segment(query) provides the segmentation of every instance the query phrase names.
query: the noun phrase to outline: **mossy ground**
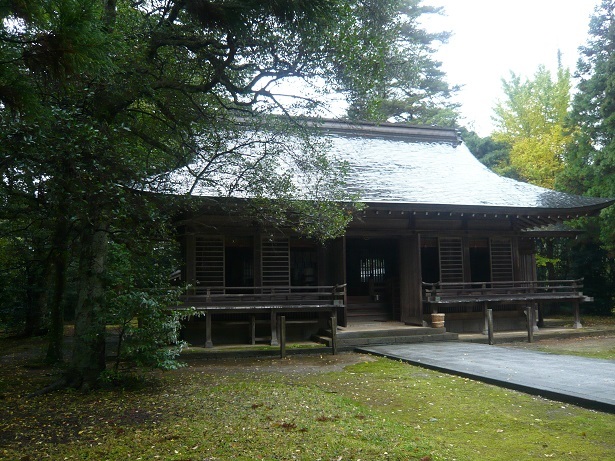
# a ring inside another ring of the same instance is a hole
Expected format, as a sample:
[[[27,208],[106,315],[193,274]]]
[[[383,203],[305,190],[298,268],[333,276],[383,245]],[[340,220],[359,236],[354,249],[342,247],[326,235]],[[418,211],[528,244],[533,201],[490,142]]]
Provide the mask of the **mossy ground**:
[[[96,390],[86,394],[68,390],[28,399],[28,394],[53,380],[58,370],[42,366],[31,352],[41,347],[40,341],[21,342],[4,339],[0,341],[0,459],[30,461],[42,459],[63,460],[168,460],[180,461],[245,460],[526,460],[546,458],[572,460],[615,459],[615,415],[588,410],[393,361],[355,354],[294,356],[286,358],[207,359],[188,356],[186,367],[167,373],[151,372],[121,386]]]

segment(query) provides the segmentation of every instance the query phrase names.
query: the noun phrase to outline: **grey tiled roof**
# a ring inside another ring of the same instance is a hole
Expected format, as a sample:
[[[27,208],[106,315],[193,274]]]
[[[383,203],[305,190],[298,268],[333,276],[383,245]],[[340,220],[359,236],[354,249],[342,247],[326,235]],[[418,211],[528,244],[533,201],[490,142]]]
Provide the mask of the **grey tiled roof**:
[[[347,190],[356,195],[361,202],[388,207],[397,206],[409,209],[445,209],[449,211],[482,210],[531,213],[537,214],[545,210],[560,212],[580,211],[584,214],[597,211],[613,202],[607,199],[579,196],[558,192],[499,176],[481,164],[461,141],[455,130],[430,127],[417,127],[395,124],[353,123],[329,120],[315,123],[324,135],[330,137],[332,154],[348,164],[350,173],[347,182]],[[217,170],[218,179],[210,177],[210,182],[194,186],[194,177],[187,173],[191,168],[174,171],[171,175],[172,193],[246,198],[245,194],[230,192],[223,185],[233,181],[234,173],[233,167],[224,166]],[[191,170],[198,170],[198,165]]]
[[[500,176],[492,172],[475,158],[464,144],[416,142],[400,139],[350,137],[333,135],[332,143],[335,154],[350,164],[349,190],[357,193],[361,201],[373,203],[402,203],[465,206],[557,209],[562,208],[574,208],[603,203],[606,199],[578,196],[554,191]]]

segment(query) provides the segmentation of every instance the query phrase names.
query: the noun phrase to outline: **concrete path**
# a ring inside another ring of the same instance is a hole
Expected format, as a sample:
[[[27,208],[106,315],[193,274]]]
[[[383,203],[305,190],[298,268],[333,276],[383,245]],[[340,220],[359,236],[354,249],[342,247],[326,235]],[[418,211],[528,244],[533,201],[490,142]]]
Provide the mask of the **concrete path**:
[[[413,364],[440,371],[466,377],[559,401],[571,403],[608,412],[615,413],[615,361],[584,358],[574,356],[553,354],[480,344],[453,341],[447,342],[372,346],[359,348],[358,351],[400,360]]]

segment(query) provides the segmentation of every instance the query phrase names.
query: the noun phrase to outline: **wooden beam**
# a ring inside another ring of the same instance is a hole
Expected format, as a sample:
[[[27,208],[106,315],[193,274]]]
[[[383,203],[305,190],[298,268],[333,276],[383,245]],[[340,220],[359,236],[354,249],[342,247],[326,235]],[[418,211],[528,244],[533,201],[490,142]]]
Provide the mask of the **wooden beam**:
[[[582,328],[582,326],[580,316],[580,304],[578,301],[574,303],[574,315],[575,319],[573,328],[577,329]]]
[[[282,315],[280,318],[280,357],[285,359],[286,355],[286,317]]]
[[[271,333],[271,340],[270,345],[274,346],[278,346],[279,344],[277,333],[277,313],[273,310],[272,310],[270,315]]]
[[[493,345],[494,343],[494,337],[493,316],[493,310],[491,309],[487,309],[488,334],[488,341],[489,345]]]
[[[410,324],[422,324],[422,302],[421,279],[420,240],[419,235],[411,235],[413,236],[401,237],[399,244],[399,259],[400,291],[399,295],[400,301],[400,320],[405,323]]]
[[[332,354],[335,355],[337,354],[337,315],[336,311],[333,311],[330,319],[331,325],[331,340]]]
[[[213,347],[212,336],[212,331],[211,318],[212,314],[210,312],[206,312],[205,314],[206,318],[206,343],[205,347],[207,348],[211,348]]]

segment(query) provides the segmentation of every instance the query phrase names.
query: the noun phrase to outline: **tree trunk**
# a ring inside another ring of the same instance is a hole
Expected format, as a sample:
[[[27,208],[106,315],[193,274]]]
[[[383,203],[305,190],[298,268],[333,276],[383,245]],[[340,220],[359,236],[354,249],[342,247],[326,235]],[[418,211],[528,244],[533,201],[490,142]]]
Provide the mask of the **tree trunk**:
[[[65,289],[67,258],[68,258],[66,244],[61,244],[64,246],[59,246],[54,259],[54,293],[50,309],[50,319],[46,360],[49,363],[58,363],[64,361],[64,312],[62,304]],[[61,236],[66,238],[66,234]]]
[[[23,336],[27,337],[44,335],[46,328],[46,317],[48,313],[48,307],[49,291],[53,274],[52,269],[52,264],[50,258],[46,257],[37,263],[33,264],[29,273],[27,288],[29,290],[24,329]],[[44,248],[35,246],[35,249],[41,256],[44,252]]]
[[[81,252],[79,266],[80,279],[79,284],[79,294],[75,317],[75,327],[73,351],[68,376],[70,386],[80,388],[90,388],[96,386],[98,377],[105,369],[105,336],[104,287],[103,278],[105,270],[108,245],[108,227],[106,223],[95,226],[88,226],[83,231],[81,239]]]

